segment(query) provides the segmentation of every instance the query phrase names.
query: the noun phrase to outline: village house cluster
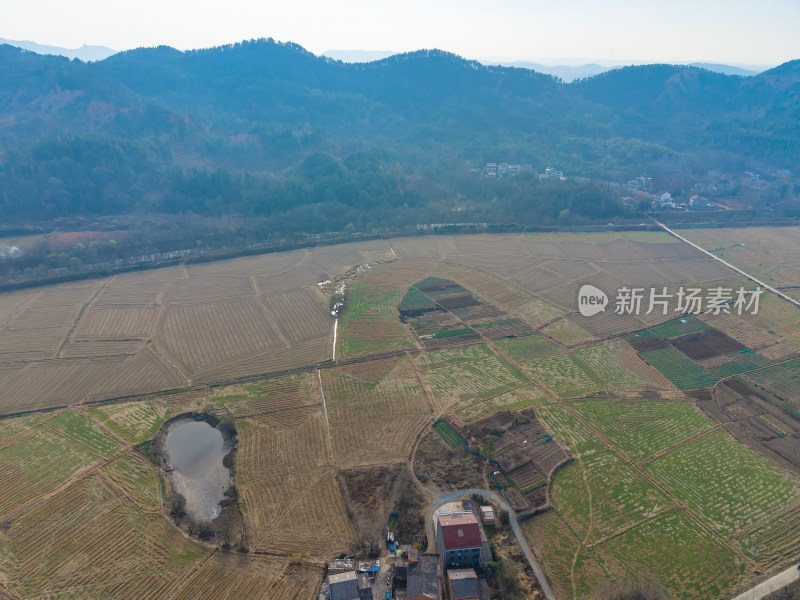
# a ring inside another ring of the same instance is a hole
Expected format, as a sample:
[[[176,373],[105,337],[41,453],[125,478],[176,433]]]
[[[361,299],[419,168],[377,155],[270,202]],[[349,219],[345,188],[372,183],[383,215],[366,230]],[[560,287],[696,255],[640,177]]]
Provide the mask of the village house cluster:
[[[446,504],[433,513],[436,552],[421,553],[409,546],[400,546],[395,542],[391,533],[387,534],[387,555],[372,561],[357,561],[353,559],[336,559],[328,562],[328,575],[319,594],[319,600],[372,600],[385,599],[408,600],[484,600],[488,598],[488,588],[482,574],[484,565],[492,560],[492,552],[483,526],[494,527],[498,521],[493,506],[479,506],[471,500]]]
[[[608,185],[609,190],[619,195],[624,206],[631,209],[641,202],[648,202],[653,210],[683,210],[696,211],[719,210],[726,208],[713,199],[732,193],[737,186],[759,190],[766,187],[768,183],[757,172],[745,171],[737,175],[716,170],[709,170],[702,181],[693,184],[688,200],[676,201],[670,192],[662,191],[653,191],[653,182],[651,177],[641,176],[631,179],[624,183],[598,180],[599,183]],[[469,171],[486,178],[498,179],[533,171],[531,164],[515,164],[489,162],[482,168],[474,167]],[[536,175],[539,181],[547,180],[564,181],[568,180],[563,171],[554,167],[546,167],[545,171]],[[776,180],[790,181],[793,176],[790,170],[782,169],[770,174]],[[578,182],[589,182],[593,179],[580,176],[570,176],[570,180]]]

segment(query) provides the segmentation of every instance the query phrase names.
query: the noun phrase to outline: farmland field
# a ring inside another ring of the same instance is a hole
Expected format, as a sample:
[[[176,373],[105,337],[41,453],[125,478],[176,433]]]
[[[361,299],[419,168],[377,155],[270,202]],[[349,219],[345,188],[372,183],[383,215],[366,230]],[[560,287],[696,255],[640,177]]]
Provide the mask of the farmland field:
[[[141,598],[256,597],[296,600],[317,597],[325,559],[357,551],[361,518],[345,500],[339,479],[342,471],[376,472],[390,464],[406,470],[421,440],[437,442],[445,454],[435,477],[473,457],[457,447],[478,435],[495,436],[497,460],[513,474],[524,496],[550,502],[549,509],[522,522],[560,599],[593,599],[642,573],[661,581],[671,598],[707,600],[753,582],[755,571],[788,566],[800,544],[800,478],[788,469],[800,455],[800,378],[798,310],[766,295],[758,315],[617,315],[610,309],[591,318],[578,314],[577,291],[586,282],[610,292],[620,286],[703,286],[739,280],[725,267],[665,233],[638,231],[419,237],[346,244],[133,273],[0,295],[0,593],[18,598]],[[236,427],[236,492],[247,535],[242,547],[212,550],[177,531],[162,493],[160,474],[145,450],[168,418],[190,411],[208,412]],[[741,237],[754,245],[723,250],[766,277],[790,282],[798,259],[791,230],[779,231],[781,244],[758,243],[750,230],[691,234]],[[346,283],[346,301],[334,347],[326,280]],[[435,478],[418,493],[439,494]]]
[[[524,375],[485,347],[479,345],[468,348],[476,348],[479,356],[464,360],[465,352],[461,349],[453,350],[443,350],[435,352],[432,363],[423,363],[423,372],[422,377],[431,395],[444,405],[462,407],[499,395],[528,383]]]
[[[617,563],[621,572],[633,573],[645,571],[657,576],[676,598],[717,598],[726,590],[736,584],[745,572],[743,561],[732,552],[721,545],[680,512],[668,512],[602,544],[599,550],[610,564]],[[674,552],[664,551],[668,548],[681,549]]]
[[[618,340],[591,345],[568,352],[538,334],[496,342],[497,347],[513,359],[544,387],[562,398],[577,396],[609,388],[622,389],[669,388],[670,384],[659,373],[639,359],[628,345]]]
[[[688,403],[661,402],[646,401],[642,402],[626,402],[593,400],[571,404],[572,408],[592,425],[608,436],[618,449],[624,452],[634,460],[642,460],[698,433],[713,426],[714,422]]]
[[[657,369],[678,388],[684,390],[704,387],[712,385],[718,381],[717,377],[707,371],[700,365],[693,361],[671,346],[667,346],[658,349],[641,352],[642,358]]]
[[[800,230],[796,227],[755,227],[743,229],[682,230],[680,234],[707,250],[715,249],[715,253],[728,262],[742,269],[746,272],[777,288],[786,287],[785,293],[799,299],[798,289],[790,287],[800,285]]]
[[[643,480],[629,467],[625,465],[611,453],[603,452],[588,456],[579,461],[572,462],[559,473],[552,490],[553,502],[560,515],[569,523],[571,529],[581,539],[593,543],[651,518],[670,507],[670,501],[652,485]]]
[[[13,566],[14,581],[9,588],[24,598],[41,597],[41,593],[65,591],[85,597],[159,598],[191,570],[208,551],[191,543],[169,527],[161,518],[142,514],[118,499],[114,490],[97,477],[92,477],[71,486],[13,522],[4,535],[1,543],[4,553]]]
[[[513,411],[531,407],[536,407],[549,403],[549,398],[545,392],[533,384],[530,384],[483,400],[475,401],[470,404],[456,409],[456,414],[465,422],[473,422],[491,415],[499,411]]]
[[[683,446],[647,465],[646,469],[683,499],[717,530],[726,534],[734,533],[768,517],[776,511],[800,501],[800,483],[779,471],[760,456],[750,451],[730,437],[726,432],[720,431],[710,434]]]
[[[339,351],[343,357],[347,357],[413,347],[414,343],[409,330],[399,321],[396,307],[404,296],[403,287],[387,288],[382,285],[373,285],[368,280],[355,284],[349,292],[347,309],[340,323],[340,334]]]
[[[94,461],[83,450],[71,441],[57,434],[51,429],[38,425],[15,438],[12,443],[0,449],[0,490],[0,520],[42,495],[51,492],[81,469],[90,465]]]
[[[48,427],[53,428],[65,437],[71,440],[90,452],[106,458],[112,456],[120,449],[120,445],[112,438],[106,434],[86,416],[76,410],[69,410],[59,414],[47,422]]]

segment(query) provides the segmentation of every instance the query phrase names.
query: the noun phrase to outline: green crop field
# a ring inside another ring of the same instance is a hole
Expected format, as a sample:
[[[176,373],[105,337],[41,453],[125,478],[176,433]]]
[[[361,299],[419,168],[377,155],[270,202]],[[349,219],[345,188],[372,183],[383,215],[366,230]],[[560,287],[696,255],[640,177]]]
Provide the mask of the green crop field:
[[[661,378],[641,361],[627,345],[620,341],[603,342],[567,353],[540,335],[530,335],[524,337],[498,341],[496,346],[514,360],[538,382],[561,398],[575,397],[605,389],[639,389],[656,384]]]
[[[784,474],[764,458],[745,447],[725,432],[717,431],[680,447],[647,465],[646,469],[667,486],[676,497],[685,502],[720,532],[729,535],[749,526],[800,500],[800,482]]]
[[[574,361],[579,362],[592,380],[597,383],[600,389],[641,389],[655,383],[655,379],[661,379],[655,372],[647,373],[651,369],[640,360],[629,346],[623,342],[617,341],[610,341],[597,344],[574,351],[571,355]]]
[[[529,361],[536,358],[546,357],[564,353],[561,348],[544,337],[536,334],[521,337],[501,340],[496,341],[497,347],[515,361]]]
[[[551,404],[540,407],[537,411],[538,417],[557,440],[566,445],[570,453],[574,456],[579,456],[604,450],[603,444],[594,438],[577,418],[564,407],[558,404]]]
[[[496,356],[489,346],[485,344],[473,344],[451,349],[431,351],[418,354],[413,358],[420,369],[424,370],[433,369],[462,362],[470,362],[484,359]]]
[[[691,315],[687,315],[680,318],[651,328],[650,331],[657,336],[666,339],[679,336],[685,334],[705,330],[710,326],[702,321]]]
[[[452,448],[462,447],[466,445],[466,441],[457,433],[452,428],[450,425],[443,421],[437,421],[433,426],[434,430],[439,434],[448,445]]]
[[[0,443],[4,442],[13,436],[18,434],[34,426],[44,418],[44,414],[40,413],[34,413],[10,419],[0,420]]]
[[[457,414],[466,422],[473,422],[489,416],[499,411],[509,411],[518,410],[530,407],[539,407],[548,403],[549,399],[545,392],[533,384],[514,389],[502,394],[493,396],[487,399],[478,401],[458,409]]]
[[[48,421],[49,426],[55,428],[65,436],[91,452],[107,458],[116,453],[120,448],[120,444],[113,438],[107,435],[86,416],[73,410],[66,410]]]
[[[566,354],[547,356],[529,360],[521,359],[517,362],[540,384],[562,398],[573,397],[597,391],[603,387],[598,378],[586,365]]]
[[[43,426],[40,425],[24,433],[9,445],[0,449],[0,515],[0,519],[32,499],[55,489],[80,469],[88,466],[97,459],[72,441]]]
[[[628,573],[627,579],[643,572],[655,575],[670,592],[670,598],[693,600],[718,598],[744,576],[744,566],[738,557],[719,543],[681,512],[668,512],[638,526],[602,544],[598,549],[607,560],[620,565],[622,570]]]
[[[365,280],[355,283],[348,292],[346,309],[339,322],[339,355],[344,358],[413,347],[414,343],[410,332],[406,326],[400,322],[397,307],[406,292],[402,287],[393,287],[380,284],[370,284],[365,276]]]
[[[671,506],[671,502],[656,488],[642,478],[610,452],[599,452],[585,457],[580,461],[574,461],[560,471],[553,484],[552,495],[554,505],[580,539],[594,542],[652,517]]]
[[[161,425],[166,416],[160,416],[149,402],[136,401],[88,408],[88,413],[119,436],[134,444],[151,439]]]
[[[437,305],[433,300],[412,286],[407,292],[398,306],[398,310],[403,311],[426,309],[434,309]]]
[[[691,404],[685,403],[644,401],[640,402],[628,402],[593,400],[572,403],[571,407],[583,416],[586,420],[611,439],[616,446],[634,460],[643,460],[703,430],[713,426],[714,422],[703,414]]]
[[[682,390],[693,389],[710,386],[717,382],[719,378],[704,370],[702,366],[687,357],[672,346],[641,352],[640,356],[657,369],[678,388]]]
[[[472,328],[466,327],[468,328],[462,328],[440,331],[436,332],[433,337],[440,338],[453,337],[466,334],[475,333]]]
[[[725,378],[745,372],[760,368],[769,365],[771,361],[762,355],[756,354],[746,354],[732,361],[709,369],[711,373],[720,378]]]
[[[469,405],[477,401],[485,400],[529,383],[528,379],[515,368],[486,348],[487,352],[478,350],[482,357],[469,360],[455,360],[438,367],[425,370],[421,376],[430,389],[433,396],[446,401],[450,399],[460,406]],[[451,354],[449,357],[436,357],[440,359],[456,358]]]
[[[749,378],[756,382],[769,387],[783,397],[787,399],[795,399],[800,398],[800,370],[794,370],[787,368],[785,364],[781,364],[757,370],[747,374]]]
[[[580,343],[592,338],[591,334],[567,318],[562,318],[544,328],[543,332],[561,342],[568,345]]]
[[[747,555],[758,561],[766,560],[773,561],[796,556],[800,543],[800,506],[796,505],[787,512],[782,513],[767,522],[762,522],[739,537],[740,542]]]
[[[603,584],[612,578],[602,559],[596,551],[585,549],[557,511],[547,511],[521,523],[538,558],[543,562],[558,598],[570,599],[574,598],[573,589],[578,598],[592,598],[600,596],[594,594]]]

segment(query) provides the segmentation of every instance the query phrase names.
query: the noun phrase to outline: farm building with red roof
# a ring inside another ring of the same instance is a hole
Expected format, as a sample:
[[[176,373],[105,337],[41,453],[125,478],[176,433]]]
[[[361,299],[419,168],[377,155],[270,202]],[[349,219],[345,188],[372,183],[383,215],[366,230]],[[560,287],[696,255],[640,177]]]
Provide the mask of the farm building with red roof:
[[[441,558],[446,568],[459,568],[478,567],[482,566],[481,554],[482,546],[482,541],[479,523],[472,512],[438,515],[437,522],[437,546]]]

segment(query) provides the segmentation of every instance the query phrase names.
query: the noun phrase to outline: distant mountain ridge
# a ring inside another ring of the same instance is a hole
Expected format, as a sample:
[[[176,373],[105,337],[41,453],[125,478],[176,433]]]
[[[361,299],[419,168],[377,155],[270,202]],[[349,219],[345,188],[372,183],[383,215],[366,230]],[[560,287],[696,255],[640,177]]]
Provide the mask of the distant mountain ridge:
[[[529,69],[544,74],[555,76],[567,83],[600,74],[615,69],[622,68],[622,65],[615,65],[591,63],[574,65],[560,64],[545,64],[537,61],[521,60],[496,60],[478,58],[479,63],[489,66],[495,65]],[[343,50],[325,50],[321,55],[348,63],[374,62],[398,54],[391,51]],[[763,71],[754,69],[746,69],[741,67],[719,63],[705,62],[694,62],[687,65],[727,75],[750,76],[756,75]]]
[[[750,114],[757,119],[765,103],[777,110],[787,105],[775,86],[797,91],[797,67],[791,63],[752,77],[731,76],[702,67],[671,65],[645,65],[611,69],[564,86],[557,78],[525,68],[486,65],[436,49],[394,55],[367,63],[345,63],[316,55],[295,44],[260,40],[201,50],[181,51],[165,46],[124,51],[99,61],[82,65],[54,57],[25,54],[9,46],[1,46],[0,83],[0,111],[15,115],[11,129],[18,128],[21,115],[34,116],[35,126],[45,130],[52,119],[60,128],[69,114],[80,121],[81,105],[94,103],[96,117],[109,112],[97,110],[98,102],[124,109],[154,103],[177,113],[213,110],[250,121],[282,122],[291,127],[307,122],[343,132],[351,132],[357,122],[377,132],[401,118],[407,123],[430,123],[445,116],[470,128],[513,127],[517,136],[523,124],[534,136],[565,119],[593,137],[598,131],[598,119],[579,115],[605,114],[607,134],[650,138],[663,144],[689,133],[685,143],[699,138],[683,125],[689,115],[706,120],[724,119],[733,114]],[[542,122],[543,115],[551,119],[551,125]],[[91,128],[87,119],[80,125]]]
[[[181,51],[165,46],[124,51],[91,64],[0,45],[0,219],[27,215],[114,214],[131,210],[218,214],[230,210],[245,215],[262,214],[307,231],[339,230],[352,223],[356,229],[396,223],[447,222],[458,209],[458,221],[482,222],[492,219],[546,218],[554,222],[565,209],[585,218],[612,217],[617,209],[607,189],[579,190],[581,180],[624,182],[643,174],[664,181],[689,181],[714,169],[726,172],[800,170],[800,61],[793,61],[752,77],[731,76],[692,66],[650,65],[618,68],[567,84],[555,77],[524,68],[489,66],[435,49],[398,54],[367,63],[348,63],[315,55],[296,44],[263,39],[200,50]],[[498,186],[478,174],[487,162],[532,165],[530,173]],[[544,192],[534,185],[534,174],[552,166],[577,179],[575,186]]]
[[[497,61],[486,59],[477,59],[487,66],[496,65],[530,69],[536,72],[555,76],[568,83],[615,69],[621,66],[590,63],[579,65],[547,65],[540,62],[523,60]],[[79,48],[71,49],[28,41],[12,40],[0,38],[0,44],[6,44],[45,55],[57,55],[88,62],[103,60],[119,52],[104,46],[83,45]],[[319,55],[348,63],[361,63],[378,61],[399,54],[393,51],[371,50],[351,50],[329,49]],[[753,76],[761,71],[720,63],[696,62],[688,65],[728,75]]]
[[[4,38],[0,38],[0,44],[6,44],[44,55],[57,55],[66,57],[70,59],[78,59],[85,62],[97,61],[102,60],[116,53],[117,51],[104,46],[90,45],[83,45],[79,48],[71,49],[55,46],[39,44],[31,41],[10,40]]]

